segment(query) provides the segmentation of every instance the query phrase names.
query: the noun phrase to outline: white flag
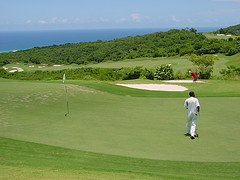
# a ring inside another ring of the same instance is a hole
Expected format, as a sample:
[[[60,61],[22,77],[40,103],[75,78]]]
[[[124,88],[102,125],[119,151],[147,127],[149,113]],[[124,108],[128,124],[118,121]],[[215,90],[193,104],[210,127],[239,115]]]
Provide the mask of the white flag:
[[[65,81],[65,73],[63,76],[63,84]]]

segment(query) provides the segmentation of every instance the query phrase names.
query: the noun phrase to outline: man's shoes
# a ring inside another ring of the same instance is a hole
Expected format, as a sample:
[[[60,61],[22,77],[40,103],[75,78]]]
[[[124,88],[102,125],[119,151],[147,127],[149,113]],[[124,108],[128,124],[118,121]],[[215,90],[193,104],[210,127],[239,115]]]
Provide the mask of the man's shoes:
[[[191,136],[191,139],[195,139],[195,137],[193,136]]]

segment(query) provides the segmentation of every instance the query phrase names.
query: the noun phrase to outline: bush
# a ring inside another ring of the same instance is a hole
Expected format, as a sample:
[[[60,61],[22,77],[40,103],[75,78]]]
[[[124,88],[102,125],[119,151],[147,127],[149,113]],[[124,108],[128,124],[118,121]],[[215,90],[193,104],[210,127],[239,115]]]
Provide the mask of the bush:
[[[154,73],[150,70],[146,68],[142,71],[142,76],[146,78],[147,79],[153,80],[154,78]]]
[[[185,79],[186,77],[181,71],[177,71],[174,76],[174,79]],[[189,73],[188,72],[188,74],[189,74]]]
[[[156,78],[158,80],[168,80],[173,79],[174,75],[173,73],[173,69],[171,65],[160,65],[162,66],[158,66],[155,73],[154,74],[154,78]]]
[[[141,76],[142,68],[138,66],[138,67],[133,68],[135,69],[128,68],[126,69],[124,75],[125,73],[123,80],[137,79]]]
[[[232,47],[228,50],[229,51],[225,53],[226,56],[230,56],[234,55],[238,53],[238,49],[237,49],[233,47]]]
[[[209,67],[205,68],[202,66],[200,66],[199,71],[199,73],[198,78],[203,79],[210,79],[211,76],[213,71],[213,67]]]
[[[239,79],[240,75],[240,67],[238,67],[231,65],[232,66],[227,66],[227,69],[222,69],[220,72],[221,75],[222,73],[222,78],[225,79]]]

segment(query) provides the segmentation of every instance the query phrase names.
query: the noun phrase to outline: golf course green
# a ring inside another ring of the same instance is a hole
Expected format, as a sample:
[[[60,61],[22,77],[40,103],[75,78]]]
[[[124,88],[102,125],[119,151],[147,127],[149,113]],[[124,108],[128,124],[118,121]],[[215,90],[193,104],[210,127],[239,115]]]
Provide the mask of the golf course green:
[[[67,111],[65,90],[62,81],[23,81],[0,79],[0,167],[0,179],[110,179],[240,179],[240,123],[239,118],[240,96],[240,81],[207,80],[203,83],[184,83],[179,85],[187,87],[189,91],[177,92],[168,92],[141,90],[119,86],[114,82],[89,81],[79,80],[65,81],[68,89],[68,95],[70,115],[65,116]],[[197,132],[199,136],[193,140],[186,136],[186,110],[183,106],[190,90],[194,90],[201,106],[200,115],[197,122]],[[165,83],[160,81],[142,80],[121,81],[120,83]]]

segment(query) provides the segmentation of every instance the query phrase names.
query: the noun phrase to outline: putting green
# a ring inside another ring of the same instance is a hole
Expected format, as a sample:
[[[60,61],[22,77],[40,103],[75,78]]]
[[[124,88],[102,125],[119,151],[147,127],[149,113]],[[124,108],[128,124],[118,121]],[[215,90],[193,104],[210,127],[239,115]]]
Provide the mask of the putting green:
[[[179,97],[166,98],[154,97],[136,97],[132,96],[136,92],[145,94],[149,92],[138,90],[128,90],[129,95],[119,95],[75,85],[67,84],[68,88],[70,107],[70,115],[65,118],[66,106],[64,86],[60,83],[15,81],[1,80],[0,98],[1,102],[0,136],[15,139],[69,148],[78,150],[133,157],[153,159],[182,161],[227,162],[240,161],[240,144],[238,143],[240,136],[240,123],[238,114],[240,105],[240,97],[200,97],[201,111],[197,126],[199,135],[199,139],[192,140],[188,137],[184,137],[186,118],[186,111],[183,106],[184,100],[188,97],[183,94]],[[205,85],[200,85],[198,88],[200,92],[205,92],[201,89]],[[111,85],[119,91],[123,88]]]

